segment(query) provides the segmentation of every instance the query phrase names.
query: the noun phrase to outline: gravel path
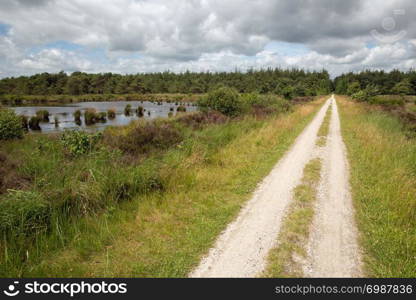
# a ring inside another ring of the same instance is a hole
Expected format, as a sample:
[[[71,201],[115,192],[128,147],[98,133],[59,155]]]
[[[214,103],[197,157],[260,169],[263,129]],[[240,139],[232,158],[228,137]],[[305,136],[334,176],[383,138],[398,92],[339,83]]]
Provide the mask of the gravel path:
[[[308,277],[358,277],[362,276],[362,265],[360,252],[357,240],[357,232],[354,220],[354,212],[349,184],[349,170],[345,146],[343,142],[340,130],[340,121],[336,101],[332,97],[332,111],[329,134],[328,133],[327,142],[323,155],[323,165],[320,185],[318,189],[318,195],[308,248],[309,257],[304,269],[304,275]]]
[[[286,209],[292,198],[292,191],[300,182],[305,164],[310,160],[314,151],[317,134],[331,100],[330,97],[311,122],[299,136],[291,148],[262,182],[252,197],[242,209],[237,218],[221,233],[214,246],[202,260],[199,266],[188,276],[193,277],[254,277],[265,268],[267,253],[275,244],[282,220]]]

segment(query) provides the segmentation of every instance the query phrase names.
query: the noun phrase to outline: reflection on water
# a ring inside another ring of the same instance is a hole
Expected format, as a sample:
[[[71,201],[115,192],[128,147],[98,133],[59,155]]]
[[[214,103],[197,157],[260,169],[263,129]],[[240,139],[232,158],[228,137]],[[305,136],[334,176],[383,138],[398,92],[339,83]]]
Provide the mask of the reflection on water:
[[[9,107],[12,109],[19,115],[25,115],[29,117],[36,115],[36,111],[43,110],[48,110],[50,114],[48,123],[41,123],[40,125],[43,132],[54,132],[61,131],[65,129],[77,129],[81,128],[86,130],[93,131],[105,128],[107,126],[113,126],[126,125],[132,121],[139,119],[135,112],[138,106],[142,106],[145,110],[142,118],[151,119],[159,117],[167,117],[172,110],[175,115],[178,105],[179,104],[163,102],[161,104],[145,101],[107,101],[105,102],[82,102],[59,106],[19,106]],[[93,125],[85,125],[84,116],[81,117],[81,124],[77,125],[75,122],[73,114],[76,110],[81,110],[83,116],[84,110],[92,108],[99,112],[106,112],[110,109],[114,109],[116,112],[116,118],[112,119],[107,119],[106,123],[97,123]],[[132,108],[132,112],[129,117],[124,115],[124,109],[128,103]],[[198,107],[186,104],[186,108],[188,112],[196,111]],[[57,116],[59,124],[56,128],[54,120]]]

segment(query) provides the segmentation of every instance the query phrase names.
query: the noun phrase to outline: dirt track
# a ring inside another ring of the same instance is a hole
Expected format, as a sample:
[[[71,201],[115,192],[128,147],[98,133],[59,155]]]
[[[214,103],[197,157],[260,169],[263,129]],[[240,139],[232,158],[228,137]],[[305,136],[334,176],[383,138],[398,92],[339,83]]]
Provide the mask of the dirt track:
[[[332,95],[326,102],[308,126],[300,135],[290,149],[258,187],[252,198],[243,208],[236,219],[221,233],[214,246],[202,260],[197,268],[190,273],[189,277],[254,277],[264,270],[268,251],[275,246],[278,235],[286,210],[292,199],[292,191],[300,182],[304,166],[308,161],[319,153],[323,161],[323,166],[314,219],[311,230],[310,240],[307,248],[308,256],[304,263],[304,276],[309,277],[357,277],[362,275],[361,258],[357,241],[357,234],[354,222],[353,209],[348,180],[348,163],[344,144],[341,137],[339,116],[335,99]],[[331,117],[330,128],[325,148],[317,151],[315,143],[317,138],[317,133],[329,106],[333,109]]]
[[[358,277],[362,275],[361,264],[361,257],[357,240],[357,234],[354,219],[353,208],[349,184],[349,170],[345,146],[340,131],[340,121],[336,102],[333,100],[330,128],[327,139],[327,143],[322,156],[323,165],[314,220],[313,222],[310,241],[308,248],[309,258],[304,270],[304,274],[309,277]]]
[[[276,240],[285,211],[292,198],[292,191],[300,182],[305,164],[309,161],[314,151],[318,131],[330,103],[329,98],[312,121],[300,135],[290,149],[262,182],[252,197],[242,209],[238,216],[219,237],[215,245],[202,260],[199,266],[188,276],[193,277],[254,277],[264,269],[268,252],[275,244]]]

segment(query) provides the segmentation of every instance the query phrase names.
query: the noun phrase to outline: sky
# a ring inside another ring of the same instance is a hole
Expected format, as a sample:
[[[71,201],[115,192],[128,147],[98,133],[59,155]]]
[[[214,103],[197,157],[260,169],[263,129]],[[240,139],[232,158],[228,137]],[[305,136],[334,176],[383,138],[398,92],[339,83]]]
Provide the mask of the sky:
[[[187,71],[226,71],[256,69],[271,67],[291,68],[296,67],[311,70],[328,70],[333,77],[346,72],[368,69],[395,69],[408,70],[416,65],[416,4],[411,0],[202,0],[0,0],[0,78],[47,72],[69,72],[79,71],[91,73],[110,72],[125,74],[164,71],[180,72]]]

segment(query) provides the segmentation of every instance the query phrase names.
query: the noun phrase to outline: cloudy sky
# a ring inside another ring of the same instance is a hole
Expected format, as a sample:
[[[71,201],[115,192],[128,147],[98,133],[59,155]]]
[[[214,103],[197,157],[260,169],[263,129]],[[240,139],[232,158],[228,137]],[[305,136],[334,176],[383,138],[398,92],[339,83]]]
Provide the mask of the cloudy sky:
[[[416,66],[416,6],[412,0],[197,0],[0,0],[0,77],[14,76],[45,72],[74,71],[132,73],[170,70],[176,72],[187,70],[200,71],[215,71],[269,67],[299,67],[307,69],[326,69],[334,76],[343,72],[366,69],[408,69]]]

